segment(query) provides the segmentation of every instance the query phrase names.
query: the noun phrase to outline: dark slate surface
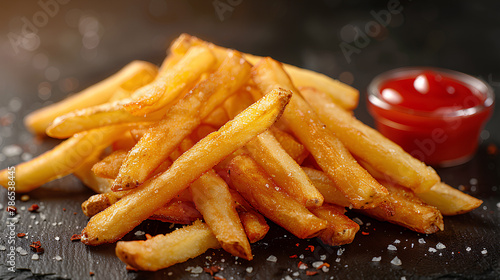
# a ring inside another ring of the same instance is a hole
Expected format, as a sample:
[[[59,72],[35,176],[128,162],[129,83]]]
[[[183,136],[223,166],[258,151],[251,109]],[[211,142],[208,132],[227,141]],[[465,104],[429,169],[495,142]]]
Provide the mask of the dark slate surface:
[[[315,1],[304,3],[240,1],[209,1],[205,3],[152,0],[148,1],[93,1],[60,3],[45,10],[35,2],[30,4],[19,1],[1,5],[0,18],[0,168],[5,168],[42,153],[57,144],[56,140],[34,138],[23,128],[22,118],[33,110],[101,80],[133,59],[143,59],[159,64],[163,59],[165,46],[181,32],[191,33],[219,44],[262,55],[269,55],[283,61],[316,70],[349,83],[361,90],[360,108],[356,110],[357,117],[369,124],[373,121],[366,111],[364,90],[370,79],[380,72],[402,66],[427,65],[453,69],[483,78],[493,86],[498,96],[500,81],[499,63],[500,29],[498,4],[494,1],[478,3],[459,1],[435,3],[431,1],[400,1],[396,8],[402,12],[385,18],[386,28],[372,30],[373,36],[355,53],[346,58],[339,45],[343,42],[356,46],[351,41],[356,27],[362,30],[386,10],[389,1]],[[123,264],[114,256],[114,246],[89,247],[69,240],[72,234],[79,233],[88,220],[80,211],[80,204],[93,193],[71,175],[47,184],[31,193],[29,202],[15,201],[19,211],[15,233],[24,232],[28,236],[14,239],[17,246],[27,251],[27,255],[16,254],[16,273],[9,273],[6,259],[8,251],[0,251],[0,279],[89,279],[92,271],[95,279],[189,279],[194,276],[185,268],[199,266],[218,265],[224,268],[219,274],[228,279],[280,279],[289,276],[293,278],[334,279],[499,279],[500,272],[500,156],[487,154],[488,145],[500,146],[499,115],[496,111],[482,134],[481,145],[475,157],[469,162],[460,166],[437,170],[444,180],[454,186],[463,185],[466,191],[483,200],[484,204],[470,214],[445,218],[445,231],[429,236],[415,233],[394,225],[379,222],[355,213],[351,214],[364,222],[361,230],[369,235],[358,234],[352,244],[340,247],[327,247],[317,240],[299,240],[274,224],[265,240],[253,245],[255,261],[238,260],[223,251],[210,251],[200,257],[155,273],[127,272]],[[324,258],[331,265],[330,270],[310,277],[297,268],[299,260],[309,265]],[[152,234],[170,231],[169,225],[146,221],[125,239],[141,239],[133,234],[138,229]],[[27,21],[39,24],[35,35],[24,41],[16,41]],[[0,245],[8,246],[7,212],[1,210]],[[28,245],[39,239],[46,251],[38,260],[32,260]],[[232,3],[233,9],[218,13],[212,3]],[[0,202],[5,209],[8,200],[6,190],[0,189]],[[26,210],[33,202],[42,205],[38,213],[30,213]],[[397,256],[402,262],[402,266],[394,266],[389,262]],[[446,248],[430,252],[440,241]],[[208,273],[202,273],[196,279],[212,279]],[[266,261],[270,254],[277,257],[277,263]],[[397,246],[397,251],[387,250],[389,244]],[[381,262],[372,262],[372,257],[381,257]],[[302,255],[303,259],[290,258],[291,255]],[[307,245],[313,245],[315,249],[312,253]],[[21,148],[12,150],[12,144]]]

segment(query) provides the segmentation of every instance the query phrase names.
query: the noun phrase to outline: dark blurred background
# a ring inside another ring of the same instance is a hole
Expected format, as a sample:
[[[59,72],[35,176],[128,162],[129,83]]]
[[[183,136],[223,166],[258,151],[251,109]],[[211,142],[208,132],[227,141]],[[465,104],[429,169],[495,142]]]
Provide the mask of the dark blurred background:
[[[97,1],[42,0],[38,1],[5,1],[0,12],[0,94],[5,102],[16,96],[31,101],[20,109],[27,112],[48,102],[56,101],[73,92],[78,91],[111,74],[133,59],[141,59],[160,64],[170,41],[184,31],[221,45],[252,53],[271,56],[279,60],[318,71],[352,85],[361,91],[360,119],[371,123],[371,119],[364,112],[365,87],[376,74],[396,67],[421,65],[443,67],[481,77],[498,90],[500,83],[500,3],[496,1],[358,1],[259,1],[239,0],[183,1],[152,0],[144,1]],[[491,131],[497,138],[499,132]]]

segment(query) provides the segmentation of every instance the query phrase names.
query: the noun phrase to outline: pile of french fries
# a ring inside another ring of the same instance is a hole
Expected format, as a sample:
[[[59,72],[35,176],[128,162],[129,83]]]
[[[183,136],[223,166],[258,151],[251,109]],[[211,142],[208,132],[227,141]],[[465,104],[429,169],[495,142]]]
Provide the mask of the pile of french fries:
[[[270,228],[266,221],[271,220],[299,238],[319,237],[323,243],[334,246],[351,243],[360,227],[345,215],[345,211],[354,211],[403,226],[417,232],[430,234],[444,229],[443,216],[464,213],[477,208],[482,202],[442,182],[434,170],[411,156],[379,133],[356,119],[352,113],[358,102],[358,90],[315,72],[214,45],[184,33],[172,43],[167,56],[160,68],[147,62],[134,61],[112,76],[65,100],[32,113],[25,120],[26,126],[34,133],[66,140],[51,150],[16,167],[16,192],[28,192],[50,181],[73,173],[97,193],[82,204],[82,210],[90,219],[82,233],[81,241],[89,246],[117,242],[116,254],[126,264],[136,269],[154,271],[194,258],[211,248],[222,248],[233,255],[249,260],[253,258],[250,244],[262,240]],[[146,219],[151,219],[187,225],[166,235],[160,234],[143,241],[118,241]],[[3,169],[0,173],[0,185],[8,187],[8,171]]]

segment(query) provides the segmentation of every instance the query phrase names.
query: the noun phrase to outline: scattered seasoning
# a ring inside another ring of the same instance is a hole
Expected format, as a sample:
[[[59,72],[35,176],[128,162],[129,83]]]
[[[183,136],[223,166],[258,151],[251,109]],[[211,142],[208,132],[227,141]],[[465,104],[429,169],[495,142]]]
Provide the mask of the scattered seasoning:
[[[90,271],[89,274],[90,276],[94,276],[96,274],[94,272]]]
[[[30,199],[29,195],[22,195],[20,199],[21,201],[25,202],[29,200]]]
[[[6,249],[7,248],[3,245],[0,245],[0,251],[5,251]]]
[[[306,271],[306,275],[308,276],[312,276],[318,274],[318,271],[308,271],[310,270]]]
[[[214,279],[217,280],[227,280],[225,278],[218,276],[214,276]]]
[[[367,236],[365,235],[369,235],[369,232],[367,232],[361,231],[361,234]]]
[[[247,267],[246,270],[247,273],[252,273],[253,269],[253,267]]]
[[[311,250],[309,251],[314,252],[315,247],[312,245],[308,245],[306,249],[304,250]]]
[[[498,149],[496,145],[492,143],[490,143],[487,147],[487,153],[490,155],[496,155],[498,153]]]
[[[61,209],[64,211],[66,211],[66,208]]]
[[[471,247],[467,247],[466,250],[468,252],[472,251],[471,250]]]
[[[289,256],[289,258],[298,258],[298,256],[296,254],[294,255]]]
[[[312,263],[312,267],[316,268],[317,269],[324,264],[323,263],[322,261],[317,261]]]
[[[372,259],[372,262],[380,262],[381,260],[381,256],[377,257],[373,257]]]
[[[391,244],[389,245],[388,245],[387,249],[391,251],[397,251],[397,247]]]
[[[270,255],[266,260],[270,262],[277,262],[277,257],[273,255]]]
[[[339,248],[337,251],[337,255],[340,256],[342,255],[345,250],[344,248]]]
[[[325,270],[322,268],[329,268],[330,266],[330,264],[325,262],[323,263],[319,266],[318,265],[317,269],[322,269]]]
[[[483,250],[481,252],[483,255],[487,254],[487,251],[484,247]]]
[[[73,212],[73,215],[77,215],[77,212]]]
[[[59,241],[60,239],[59,235],[58,237],[57,235],[55,238],[56,241]]]
[[[306,264],[301,261],[300,260],[297,266],[299,269],[307,269],[308,267]]]
[[[398,266],[402,265],[402,261],[396,256],[392,261],[391,259],[391,264]]]
[[[142,231],[139,230],[135,232],[134,235],[137,236],[141,236],[145,234],[145,233],[146,232]]]
[[[204,271],[208,273],[212,276],[216,273],[220,271],[220,267],[218,266],[213,266],[209,267],[203,268]]]
[[[39,260],[39,255],[37,254],[33,254],[31,258],[33,260]]]
[[[446,247],[446,246],[440,242],[436,244],[436,249],[440,249],[439,250],[447,248]]]
[[[62,261],[62,257],[58,255],[57,255],[52,259],[55,259],[57,261]]]
[[[71,241],[77,241],[81,240],[81,234],[73,234],[71,237]]]
[[[24,233],[19,233],[18,232],[17,237],[22,238],[26,236],[26,234]]]
[[[421,238],[417,241],[421,244],[425,244],[427,242],[422,238]]]
[[[33,252],[34,251],[35,253],[42,254],[44,253],[44,249],[41,245],[41,242],[39,241],[34,241],[36,242],[32,242],[32,244],[30,246]]]
[[[399,244],[401,241],[398,239],[397,238],[394,242],[395,244]]]
[[[6,208],[6,211],[9,212],[14,213],[10,215],[12,215],[12,216],[17,214],[17,208],[14,206],[10,206]]]
[[[437,252],[437,250],[435,248],[431,247],[429,247],[428,251],[431,252]]]

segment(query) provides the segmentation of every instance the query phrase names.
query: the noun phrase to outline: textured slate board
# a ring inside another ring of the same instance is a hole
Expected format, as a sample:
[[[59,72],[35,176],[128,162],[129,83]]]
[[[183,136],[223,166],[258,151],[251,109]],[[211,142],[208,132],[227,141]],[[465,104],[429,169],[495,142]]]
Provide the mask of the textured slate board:
[[[393,27],[387,40],[373,41],[349,65],[338,47],[338,36],[343,26],[353,22],[367,22],[372,19],[370,11],[383,9],[384,6],[368,6],[332,3],[298,4],[245,1],[222,21],[216,15],[209,0],[203,7],[189,2],[168,2],[167,16],[161,19],[152,15],[153,2],[87,2],[70,2],[38,32],[42,45],[34,52],[24,52],[14,55],[9,54],[9,42],[6,36],[0,37],[4,52],[0,52],[0,118],[9,117],[13,124],[0,126],[0,169],[17,164],[29,155],[35,156],[57,145],[56,140],[34,138],[22,126],[22,117],[45,103],[38,93],[39,84],[46,80],[46,72],[33,66],[33,58],[39,53],[49,58],[49,66],[60,69],[61,79],[72,78],[77,80],[76,87],[70,91],[80,90],[102,79],[133,59],[144,59],[160,64],[165,44],[181,32],[190,32],[224,45],[254,53],[270,55],[284,61],[318,70],[335,78],[345,71],[352,72],[355,86],[362,92],[371,78],[382,71],[408,64],[425,64],[455,69],[481,76],[490,82],[499,96],[497,59],[494,46],[498,45],[498,36],[487,36],[497,29],[497,17],[488,18],[480,8],[468,6],[465,1],[452,6],[427,2],[404,7],[404,25]],[[75,177],[69,176],[47,184],[31,193],[29,202],[16,201],[19,211],[16,232],[26,232],[28,237],[16,238],[16,245],[29,251],[27,256],[16,255],[17,273],[7,272],[6,251],[0,251],[0,279],[166,279],[190,279],[194,276],[185,268],[199,266],[218,265],[224,268],[219,274],[228,279],[279,279],[283,277],[321,279],[400,279],[403,275],[407,279],[500,279],[500,211],[497,204],[500,200],[500,158],[486,154],[489,143],[500,147],[500,115],[496,111],[483,136],[483,143],[473,160],[461,166],[437,170],[444,180],[454,186],[464,184],[466,191],[485,201],[483,206],[469,214],[445,218],[445,231],[429,236],[418,234],[394,225],[383,223],[352,213],[365,223],[360,229],[370,235],[358,234],[352,244],[340,247],[327,247],[317,240],[299,240],[274,224],[264,240],[252,246],[255,258],[252,262],[237,259],[222,251],[212,250],[197,258],[154,273],[126,271],[124,265],[114,256],[114,246],[89,247],[69,240],[72,234],[80,232],[88,220],[80,211],[80,204],[92,194]],[[82,12],[98,19],[103,36],[97,49],[87,52],[82,47],[78,27],[69,23]],[[16,29],[12,20],[33,15],[40,9],[36,4],[30,5],[16,3],[0,8],[0,31],[3,36]],[[419,48],[428,38],[420,31],[433,29],[453,37],[440,45],[442,52]],[[297,267],[299,260],[309,265],[324,258],[331,265],[330,270],[311,277]],[[136,229],[153,234],[171,231],[168,224],[146,221]],[[46,251],[38,261],[32,261],[28,245],[39,239]],[[62,99],[69,91],[53,81],[50,102]],[[6,213],[3,209],[0,213],[0,245],[7,245]],[[24,154],[6,158],[2,149],[12,144],[20,146]],[[362,121],[371,122],[362,97],[356,114]],[[20,209],[29,207],[33,202],[45,206],[36,215]],[[6,191],[0,188],[0,204],[7,205]],[[389,263],[396,256],[403,262],[400,267]],[[428,252],[440,242],[445,245],[445,249]],[[201,273],[196,279],[213,279],[208,273]],[[265,260],[271,255],[278,257],[276,263]],[[397,247],[397,252],[386,249],[391,244]],[[138,239],[132,232],[125,239]],[[372,257],[381,257],[381,262],[372,262]],[[289,258],[293,255],[303,255],[303,259]],[[313,245],[315,249],[312,253],[307,245]],[[477,184],[470,184],[472,178],[477,179]],[[422,237],[426,244],[418,243]]]

